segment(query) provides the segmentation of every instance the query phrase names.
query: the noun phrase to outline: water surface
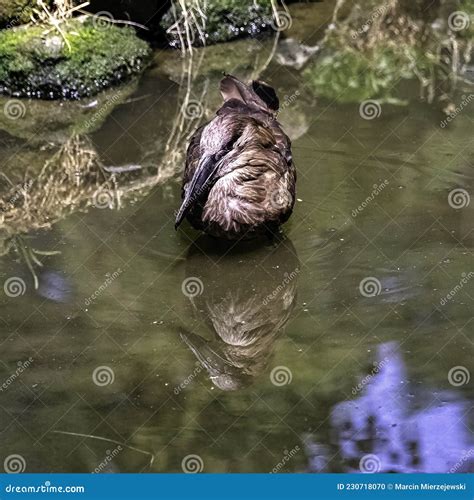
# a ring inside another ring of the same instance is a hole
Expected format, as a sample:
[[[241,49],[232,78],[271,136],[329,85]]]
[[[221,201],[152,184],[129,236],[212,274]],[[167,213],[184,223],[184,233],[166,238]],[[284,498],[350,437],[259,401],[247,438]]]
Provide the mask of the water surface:
[[[195,468],[208,472],[435,471],[472,471],[472,346],[474,285],[472,263],[474,203],[466,204],[473,185],[472,104],[446,128],[439,126],[444,117],[437,106],[419,100],[417,84],[407,88],[408,106],[382,105],[380,116],[369,121],[360,116],[359,104],[343,105],[314,98],[297,70],[272,62],[265,67],[272,41],[243,43],[249,60],[231,63],[239,76],[248,77],[263,69],[261,77],[276,88],[284,104],[280,118],[292,140],[298,175],[298,202],[279,242],[224,247],[187,228],[176,233],[172,223],[180,198],[178,162],[150,192],[122,203],[70,214],[48,230],[31,232],[24,240],[27,247],[62,253],[42,258],[37,291],[24,260],[7,256],[0,261],[0,282],[19,277],[26,285],[22,296],[0,293],[1,380],[5,382],[0,395],[2,458],[21,454],[28,472],[174,472]],[[160,170],[183,94],[180,54],[169,54],[145,75],[127,101],[115,108],[89,137],[106,166],[139,164]],[[48,156],[47,138],[39,143],[2,131],[1,140],[5,173]],[[210,117],[218,104],[217,86],[220,70],[202,61],[188,98],[200,102],[204,94],[204,112]],[[184,120],[178,151],[197,122]],[[453,203],[453,189],[461,189],[461,203]]]

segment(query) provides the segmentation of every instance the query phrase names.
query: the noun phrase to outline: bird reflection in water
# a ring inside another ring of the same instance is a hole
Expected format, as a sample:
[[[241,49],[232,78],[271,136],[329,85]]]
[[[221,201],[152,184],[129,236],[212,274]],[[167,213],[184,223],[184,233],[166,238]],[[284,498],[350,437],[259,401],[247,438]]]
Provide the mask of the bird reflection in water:
[[[361,393],[356,399],[342,402],[334,406],[330,415],[333,449],[313,442],[308,436],[305,441],[311,472],[326,472],[331,469],[331,458],[342,457],[344,472],[390,472],[409,473],[422,472],[433,473],[474,471],[474,444],[468,430],[468,404],[452,391],[436,391],[419,388],[413,391],[407,380],[405,365],[396,342],[381,344],[378,348],[378,359],[373,372],[353,389],[353,393]]]
[[[201,237],[189,250],[186,265],[186,279],[202,280],[201,294],[189,298],[194,317],[206,325],[208,332],[205,337],[187,331],[180,334],[182,339],[207,371],[214,385],[224,391],[236,390],[249,386],[266,368],[271,357],[274,344],[288,320],[295,305],[299,264],[295,248],[289,240],[282,240],[270,246],[263,246],[250,242],[243,242],[231,248],[228,243],[218,242],[208,237]]]

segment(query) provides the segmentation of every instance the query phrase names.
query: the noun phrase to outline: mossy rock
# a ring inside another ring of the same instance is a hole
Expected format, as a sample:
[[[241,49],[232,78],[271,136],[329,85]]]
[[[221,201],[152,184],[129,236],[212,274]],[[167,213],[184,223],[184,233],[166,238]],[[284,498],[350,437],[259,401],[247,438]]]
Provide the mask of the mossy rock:
[[[204,11],[206,17],[205,30],[206,44],[220,43],[243,37],[253,37],[272,29],[272,9],[270,0],[255,0],[251,2],[247,2],[240,0],[209,0]],[[171,8],[163,17],[160,25],[167,31],[175,24],[175,19]],[[180,48],[180,38],[174,30],[168,33],[169,44],[173,47]],[[192,39],[193,45],[202,45],[202,41],[196,29],[192,32]],[[184,30],[182,19],[180,19],[181,31],[184,36]],[[195,11],[194,16],[200,17],[199,13]]]
[[[25,97],[45,99],[77,99],[94,95],[110,86],[129,80],[143,70],[149,59],[151,51],[146,43],[138,38],[133,29],[114,25],[100,26],[89,18],[82,18],[71,21],[66,25],[60,25],[63,35],[53,28],[39,25],[22,26],[0,32],[0,93],[16,97]]]

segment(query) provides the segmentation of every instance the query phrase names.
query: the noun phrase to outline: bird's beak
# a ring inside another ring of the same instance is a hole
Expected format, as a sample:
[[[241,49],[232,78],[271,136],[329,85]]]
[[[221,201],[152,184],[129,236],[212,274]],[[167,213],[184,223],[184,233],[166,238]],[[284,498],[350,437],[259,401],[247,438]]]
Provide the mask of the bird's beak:
[[[201,158],[191,181],[186,189],[181,206],[176,216],[175,223],[175,229],[177,229],[186,215],[193,205],[207,195],[213,184],[213,181],[219,164],[216,160],[214,155],[206,155]]]

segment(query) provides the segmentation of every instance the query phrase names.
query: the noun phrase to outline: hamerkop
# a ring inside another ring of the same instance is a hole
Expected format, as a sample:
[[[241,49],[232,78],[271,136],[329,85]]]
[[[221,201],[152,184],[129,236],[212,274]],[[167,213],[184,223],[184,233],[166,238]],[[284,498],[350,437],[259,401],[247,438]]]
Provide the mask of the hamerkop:
[[[261,81],[253,81],[248,86],[233,76],[227,75],[221,80],[220,89],[224,103],[211,121],[198,129],[192,138],[187,151],[182,192],[182,204],[176,215],[176,229],[186,217],[193,227],[214,236],[231,240],[252,238],[264,234],[275,235],[280,225],[287,221],[292,212],[295,200],[296,171],[293,163],[290,140],[284,132],[276,117],[279,107],[279,101],[274,89]]]

